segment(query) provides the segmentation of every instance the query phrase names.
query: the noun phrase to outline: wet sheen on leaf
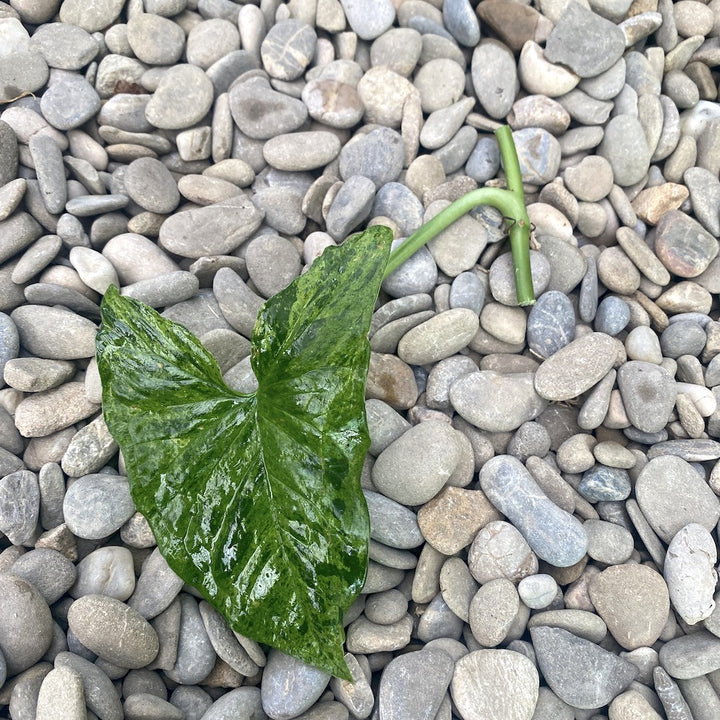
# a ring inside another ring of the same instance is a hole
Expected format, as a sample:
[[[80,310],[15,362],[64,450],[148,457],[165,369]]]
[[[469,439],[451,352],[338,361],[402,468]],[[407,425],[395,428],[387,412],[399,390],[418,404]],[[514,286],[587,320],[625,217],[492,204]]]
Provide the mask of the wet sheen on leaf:
[[[366,570],[369,519],[358,479],[369,443],[365,418],[364,392],[370,351],[366,335],[389,253],[391,232],[376,226],[323,254],[307,272],[261,307],[252,340],[252,366],[259,385],[256,394],[239,394],[226,387],[216,362],[191,333],[140,302],[122,297],[112,286],[102,302],[102,324],[97,337],[97,359],[102,380],[104,419],[122,451],[136,507],[149,521],[164,557],[179,576],[201,591],[239,633],[279,649],[335,675],[350,679],[343,657],[342,616],[363,587]]]

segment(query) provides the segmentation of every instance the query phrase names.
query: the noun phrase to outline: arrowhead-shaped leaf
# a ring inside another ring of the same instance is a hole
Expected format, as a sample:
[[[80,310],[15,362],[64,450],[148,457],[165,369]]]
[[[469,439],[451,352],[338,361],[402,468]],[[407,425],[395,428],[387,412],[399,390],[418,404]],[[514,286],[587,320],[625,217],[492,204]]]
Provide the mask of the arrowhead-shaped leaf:
[[[185,328],[162,317],[144,304],[120,296],[116,288],[109,288],[102,303],[102,324],[97,337],[97,359],[102,380],[105,421],[123,453],[135,504],[150,523],[162,553],[176,573],[203,593],[237,631],[341,677],[350,678],[343,657],[342,616],[361,589],[366,574],[369,519],[358,479],[369,443],[365,418],[364,395],[369,356],[368,328],[389,252],[391,234],[386,228],[376,227],[323,254],[308,271],[261,308],[252,340],[252,365],[260,388],[250,396],[227,389],[215,360]]]

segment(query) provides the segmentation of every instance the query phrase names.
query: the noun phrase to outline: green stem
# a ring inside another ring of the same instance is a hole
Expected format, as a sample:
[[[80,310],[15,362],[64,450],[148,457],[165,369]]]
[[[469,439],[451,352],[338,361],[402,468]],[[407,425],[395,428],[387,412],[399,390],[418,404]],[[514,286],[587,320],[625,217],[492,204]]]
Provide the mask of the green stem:
[[[478,205],[490,205],[498,209],[511,223],[509,231],[515,278],[518,304],[522,306],[531,305],[535,303],[529,256],[530,222],[525,205],[524,193],[518,159],[510,128],[504,125],[495,131],[499,145],[507,180],[508,189],[483,187],[475,190],[458,199],[411,235],[391,253],[385,273],[385,278],[411,257],[424,245],[458,219]]]

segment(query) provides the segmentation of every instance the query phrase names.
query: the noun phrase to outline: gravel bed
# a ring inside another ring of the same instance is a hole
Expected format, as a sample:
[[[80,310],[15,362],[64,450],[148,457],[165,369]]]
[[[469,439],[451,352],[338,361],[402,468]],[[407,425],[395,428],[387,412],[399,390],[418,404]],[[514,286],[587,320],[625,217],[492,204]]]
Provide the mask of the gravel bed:
[[[715,720],[720,717],[720,613],[715,601],[720,482],[720,257],[719,0],[540,0],[525,4],[496,0],[262,0],[259,5],[216,0],[13,0],[0,3],[0,596],[0,717],[16,720],[348,720],[653,720]],[[229,386],[239,389],[251,382],[248,341],[259,305],[298,276],[323,250],[373,222],[390,226],[399,241],[468,190],[504,183],[493,129],[506,121],[513,128],[534,229],[532,263],[537,305],[518,308],[504,219],[492,208],[479,208],[442,233],[385,281],[373,320],[366,408],[372,443],[362,478],[373,526],[365,591],[347,614],[346,658],[356,682],[346,683],[230,631],[221,616],[168,568],[143,517],[136,512],[103,416],[94,345],[101,296],[111,283],[188,327],[217,358]]]

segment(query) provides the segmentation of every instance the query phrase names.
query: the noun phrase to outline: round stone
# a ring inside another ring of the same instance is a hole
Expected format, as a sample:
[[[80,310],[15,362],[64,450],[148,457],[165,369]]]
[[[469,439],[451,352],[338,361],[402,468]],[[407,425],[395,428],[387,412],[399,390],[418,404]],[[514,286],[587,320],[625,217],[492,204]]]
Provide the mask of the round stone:
[[[42,113],[48,123],[59,130],[69,130],[80,126],[97,114],[101,104],[100,98],[94,88],[81,76],[68,74],[61,79],[52,83],[42,95],[40,102]]]
[[[514,583],[538,572],[538,559],[526,541],[517,529],[506,521],[494,519],[483,526],[477,533],[468,553],[468,565],[473,577],[482,584],[497,578],[506,578]]]
[[[536,354],[543,358],[547,358],[570,343],[575,337],[575,312],[572,303],[565,293],[557,291],[549,291],[542,294],[531,309],[527,319],[527,340],[529,348]]]
[[[4,572],[0,577],[0,604],[3,608],[0,618],[0,649],[4,658],[8,675],[15,675],[29,668],[41,659],[50,646],[53,636],[53,620],[47,603],[33,585],[26,580]]]
[[[606,159],[612,168],[615,185],[628,186],[640,181],[648,171],[651,153],[647,145],[643,128],[640,122],[636,117],[620,114],[611,118],[606,127],[603,139],[598,149],[598,154]]]
[[[331,132],[315,131],[282,134],[268,140],[263,147],[263,155],[268,164],[279,170],[299,172],[319,168],[325,166],[337,157],[341,149],[341,143],[337,136]]]
[[[502,43],[493,39],[485,39],[478,44],[473,52],[471,68],[473,86],[476,92],[479,102],[490,116],[497,119],[504,118],[509,113],[517,96],[519,89],[515,58],[510,50]]]
[[[465,88],[465,75],[462,67],[457,63],[447,58],[437,58],[431,60],[422,66],[415,76],[414,85],[420,93],[421,103],[423,112],[430,113],[449,106],[459,100]]]
[[[642,361],[628,361],[618,369],[617,382],[627,417],[636,428],[647,433],[659,432],[665,428],[676,401],[677,389],[673,377],[661,366]]]
[[[92,652],[108,662],[126,668],[141,668],[151,662],[158,653],[159,645],[158,637],[154,629],[139,613],[118,600],[102,595],[87,595],[74,601],[68,611],[68,624],[70,629],[81,643]]]
[[[236,25],[226,18],[212,17],[196,25],[191,29],[187,39],[186,55],[189,63],[207,70],[212,67],[214,63],[236,57],[240,46],[240,36]]]
[[[100,539],[110,535],[121,527],[136,511],[131,498],[127,478],[120,476],[104,474],[92,474],[76,479],[68,489],[63,502],[63,510],[65,521],[72,532],[79,537],[89,539]]]
[[[517,587],[518,594],[523,603],[532,609],[543,609],[547,607],[555,600],[558,590],[558,586],[555,580],[551,575],[545,574],[535,574],[522,578]]]
[[[148,157],[134,160],[126,168],[124,178],[125,189],[130,197],[143,208],[148,211],[163,214],[167,214],[173,211],[178,205],[180,198],[176,182],[169,170],[158,160]]]
[[[308,81],[304,87],[301,96],[309,114],[312,118],[326,125],[336,128],[353,128],[361,119],[364,112],[364,106],[354,85],[327,78]]]
[[[597,202],[605,197],[610,193],[613,183],[613,171],[609,162],[603,157],[595,155],[585,157],[579,164],[568,168],[563,175],[567,187],[575,196],[578,200],[588,202]]]
[[[454,664],[452,658],[443,650],[427,648],[419,652],[410,652],[394,658],[384,669],[381,677],[378,696],[379,711],[386,720],[404,720],[408,718],[419,717],[426,713],[436,713],[442,703],[453,675]]]
[[[210,109],[213,101],[214,91],[212,83],[200,67],[179,63],[164,72],[157,87],[145,109],[145,116],[152,125],[159,129],[173,130],[189,128],[199,122]]]
[[[77,598],[87,595],[95,594],[108,596],[123,601],[131,596],[135,588],[135,579],[132,555],[127,548],[114,546],[100,547],[86,556],[77,564],[77,578],[70,592],[72,597]]]
[[[372,40],[378,37],[391,27],[395,18],[395,7],[390,0],[382,0],[371,2],[367,0],[339,0],[351,29],[363,40]]]
[[[524,183],[535,185],[543,185],[555,179],[559,169],[561,157],[561,149],[558,140],[545,130],[538,128],[526,128],[513,132],[513,139],[516,146],[522,179]]]
[[[589,389],[603,378],[615,364],[618,352],[616,342],[610,337],[602,333],[592,333],[574,340],[544,361],[540,366],[535,376],[535,389],[540,396],[552,401],[567,400],[576,397]]]
[[[127,39],[135,56],[143,62],[152,65],[173,65],[179,60],[185,48],[185,34],[178,24],[162,16],[146,12],[147,13],[136,14],[129,18],[126,26],[127,30]]]
[[[472,311],[465,308],[456,308],[438,314],[411,330],[403,336],[398,345],[398,356],[407,363],[417,365],[423,365],[439,361],[454,354],[466,346],[475,335],[479,327],[479,320],[477,315]]]
[[[330,678],[328,674],[278,650],[271,649],[263,674],[263,682],[261,688],[262,707],[271,717],[284,718],[291,718],[301,714],[310,708],[324,691]],[[288,687],[294,688],[292,693],[287,692]]]
[[[384,450],[375,461],[372,472],[373,482],[376,488],[386,496],[400,503],[410,506],[422,505],[432,499],[441,489],[456,469],[461,457],[461,446],[455,430],[444,422],[428,420],[410,428]]]
[[[457,661],[451,685],[452,698],[462,717],[469,720],[529,720],[533,717],[539,692],[539,677],[538,672],[532,662],[521,654],[509,650],[487,649],[469,653]]]
[[[714,593],[718,577],[715,568],[717,561],[717,548],[709,530],[699,523],[691,522],[680,529],[673,537],[668,548],[663,571],[673,608],[688,625],[694,625],[709,617],[715,608]]]
[[[518,429],[523,423],[536,418],[548,405],[535,391],[532,373],[503,374],[493,371],[479,371],[462,376],[450,386],[450,402],[454,409],[465,419],[476,427],[492,432],[506,432]]]
[[[291,18],[276,23],[270,28],[261,45],[261,57],[264,68],[271,77],[286,81],[292,81],[301,76],[310,62],[314,54],[317,36],[313,28],[302,20]]]
[[[519,610],[520,602],[514,583],[505,578],[497,578],[485,583],[477,590],[469,606],[469,623],[474,637],[482,647],[495,647],[504,641]]]
[[[679,210],[671,210],[664,215],[658,224],[656,230],[655,251],[658,258],[669,271],[683,278],[697,277],[705,270],[718,253],[718,243],[698,222]]]
[[[639,506],[651,527],[665,542],[669,542],[682,527],[692,522],[698,523],[711,532],[720,517],[720,502],[703,478],[687,461],[672,455],[655,457],[647,463],[638,476],[635,487],[635,492]],[[677,503],[678,496],[683,498],[682,504]]]

